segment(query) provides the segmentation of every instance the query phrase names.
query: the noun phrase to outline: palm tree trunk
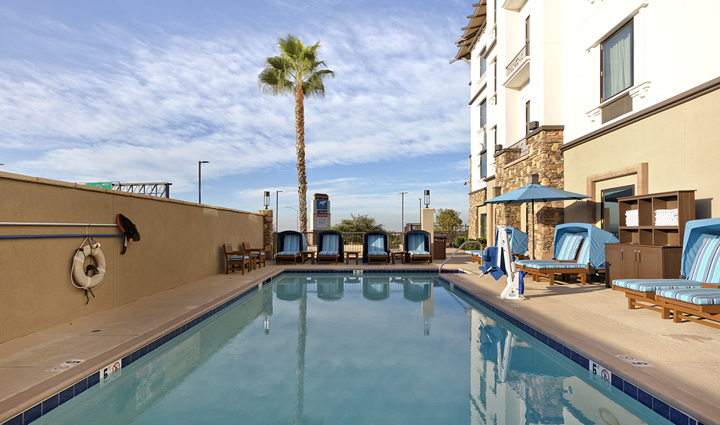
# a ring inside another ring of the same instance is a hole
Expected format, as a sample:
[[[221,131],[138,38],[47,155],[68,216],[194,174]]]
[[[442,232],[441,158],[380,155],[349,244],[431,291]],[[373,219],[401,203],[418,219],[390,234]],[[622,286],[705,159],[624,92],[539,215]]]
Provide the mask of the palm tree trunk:
[[[304,95],[301,84],[298,84],[296,90],[296,104],[295,108],[296,118],[296,150],[297,156],[299,209],[300,219],[300,232],[307,232],[307,188],[305,158],[304,127]]]

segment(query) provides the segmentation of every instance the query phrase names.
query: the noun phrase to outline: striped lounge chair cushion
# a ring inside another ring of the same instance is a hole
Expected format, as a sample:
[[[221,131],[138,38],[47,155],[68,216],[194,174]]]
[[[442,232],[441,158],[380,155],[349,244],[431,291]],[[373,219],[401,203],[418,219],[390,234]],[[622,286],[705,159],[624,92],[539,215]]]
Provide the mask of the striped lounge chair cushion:
[[[296,256],[300,254],[300,252],[298,251],[284,251],[276,253],[276,256]]]
[[[587,265],[590,261],[590,254],[591,242],[589,238],[584,239],[577,256],[577,263]]]
[[[369,255],[384,255],[386,254],[384,241],[384,237],[381,235],[368,235],[368,249]]]
[[[673,299],[696,305],[720,305],[720,289],[704,288],[698,288],[696,289],[666,289],[657,291],[657,296]]]
[[[617,280],[613,280],[612,284],[615,286],[641,292],[655,292],[666,289],[677,289],[700,288],[702,282],[698,282],[685,279],[621,279]]]
[[[300,236],[293,234],[289,235],[286,235],[284,239],[283,250],[283,254],[290,255],[296,254],[300,252]]]
[[[235,256],[227,258],[228,261],[248,260],[250,258],[247,256]]]
[[[252,256],[256,256],[261,255],[259,256],[264,256],[266,255],[265,252],[257,253],[259,252],[254,252],[249,254]]]
[[[541,263],[535,262],[526,265],[526,267],[539,270],[550,269],[583,269],[587,267],[587,264],[575,263],[555,263],[557,262]]]
[[[556,259],[564,261],[575,260],[577,256],[578,250],[583,240],[583,236],[578,234],[568,234],[564,239],[561,246]]]
[[[339,252],[339,236],[336,234],[327,234],[323,236],[322,245],[324,250],[320,252],[319,255],[337,255]]]
[[[427,251],[415,250],[409,252],[410,255],[419,256],[428,256],[431,254]]]
[[[691,271],[687,277],[690,280],[712,283],[720,283],[720,237],[707,237],[704,241],[696,257]]]
[[[323,250],[325,251],[321,251],[317,254],[320,256],[336,256],[340,253],[337,251],[331,251]]]
[[[417,234],[412,234],[408,236],[408,252],[421,252],[429,254],[426,250],[425,243],[425,239],[423,234],[419,234],[415,233]]]
[[[532,260],[528,259],[526,260],[517,260],[516,259],[515,264],[521,266],[528,266],[528,267],[533,264],[555,264],[555,260]]]
[[[368,251],[368,256],[384,256],[382,257],[388,256],[387,252],[383,251]]]

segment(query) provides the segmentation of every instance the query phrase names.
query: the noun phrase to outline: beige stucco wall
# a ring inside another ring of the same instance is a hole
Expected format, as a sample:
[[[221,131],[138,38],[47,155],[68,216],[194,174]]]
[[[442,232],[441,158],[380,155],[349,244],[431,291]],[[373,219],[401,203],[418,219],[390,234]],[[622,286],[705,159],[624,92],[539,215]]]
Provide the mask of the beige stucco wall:
[[[718,162],[720,158],[720,132],[717,125],[717,118],[720,114],[720,89],[674,107],[580,145],[564,151],[565,163],[565,190],[582,193],[587,193],[587,177],[643,163],[648,163],[648,193],[654,193],[678,190],[695,190],[697,218],[720,217],[720,185],[718,177]],[[574,202],[566,207],[566,222],[587,221],[587,210],[584,202]],[[629,179],[618,180],[617,186],[623,186]],[[611,187],[603,184],[603,188]]]
[[[216,274],[224,272],[222,244],[229,242],[236,248],[245,240],[258,247],[263,243],[263,216],[259,214],[207,206],[174,200],[93,188],[67,183],[31,178],[0,172],[0,222],[113,223],[119,212],[133,221],[141,236],[140,242],[129,242],[126,254],[121,256],[122,238],[114,237],[97,238],[107,262],[107,271],[103,283],[94,290],[95,297],[85,306],[84,291],[74,288],[70,281],[71,258],[84,238],[0,239],[0,342],[27,334],[83,316],[112,308],[147,296]],[[0,226],[0,235],[67,234],[85,234],[85,227],[32,227]],[[119,233],[119,229],[110,227],[91,227],[89,233],[104,234]]]

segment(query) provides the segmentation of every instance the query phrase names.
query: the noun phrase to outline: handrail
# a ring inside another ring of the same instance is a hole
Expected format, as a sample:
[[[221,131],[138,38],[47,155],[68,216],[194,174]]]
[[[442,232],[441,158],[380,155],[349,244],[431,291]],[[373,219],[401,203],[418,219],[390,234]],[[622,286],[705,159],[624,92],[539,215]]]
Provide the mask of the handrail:
[[[439,266],[438,272],[440,273],[442,268],[466,243],[477,243],[477,241],[471,241],[467,240],[469,241],[464,241],[446,260]]]

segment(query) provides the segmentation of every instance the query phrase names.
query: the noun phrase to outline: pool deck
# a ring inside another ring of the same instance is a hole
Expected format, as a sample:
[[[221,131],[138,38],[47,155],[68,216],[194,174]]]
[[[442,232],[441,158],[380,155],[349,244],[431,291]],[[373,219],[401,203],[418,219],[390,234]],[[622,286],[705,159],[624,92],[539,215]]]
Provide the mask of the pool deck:
[[[645,309],[628,310],[624,294],[607,288],[602,283],[591,283],[584,287],[574,283],[550,285],[527,281],[525,290],[526,300],[501,300],[496,297],[505,286],[505,277],[497,281],[488,276],[478,278],[477,264],[471,264],[469,256],[458,253],[444,268],[464,270],[470,274],[448,274],[443,277],[557,340],[570,346],[590,359],[609,368],[622,377],[640,386],[653,395],[670,403],[707,425],[720,423],[720,330],[692,322],[674,323],[670,320],[662,320],[659,313]],[[286,269],[436,269],[442,262],[437,260],[431,266],[414,264],[379,266],[334,264],[272,265],[244,274],[216,275],[103,312],[85,317],[0,344],[0,424],[107,365],[192,319]],[[85,359],[82,363],[61,372],[47,371],[70,359]],[[638,367],[618,357],[628,355],[648,363],[650,367]]]

